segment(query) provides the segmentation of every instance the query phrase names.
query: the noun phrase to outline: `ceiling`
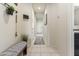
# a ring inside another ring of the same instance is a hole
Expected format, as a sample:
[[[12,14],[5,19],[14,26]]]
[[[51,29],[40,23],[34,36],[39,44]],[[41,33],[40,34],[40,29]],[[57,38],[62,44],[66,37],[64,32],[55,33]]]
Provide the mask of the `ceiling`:
[[[34,3],[32,4],[34,12],[37,13],[44,13],[46,5],[45,3]]]

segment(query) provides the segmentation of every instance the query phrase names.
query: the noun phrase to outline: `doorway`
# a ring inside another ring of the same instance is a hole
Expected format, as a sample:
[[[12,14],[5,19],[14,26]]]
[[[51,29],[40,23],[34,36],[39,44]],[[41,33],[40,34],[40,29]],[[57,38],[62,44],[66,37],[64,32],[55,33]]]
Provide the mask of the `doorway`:
[[[35,36],[34,45],[45,45],[44,34],[44,20],[45,8],[45,4],[39,4],[41,3],[37,4],[33,4],[33,8],[35,17],[34,22],[35,20],[34,25],[34,34]]]
[[[43,37],[43,27],[44,29],[43,18],[44,14],[42,13],[35,13],[36,17],[36,29],[35,34],[36,38],[34,44],[34,45],[38,45],[45,44]]]

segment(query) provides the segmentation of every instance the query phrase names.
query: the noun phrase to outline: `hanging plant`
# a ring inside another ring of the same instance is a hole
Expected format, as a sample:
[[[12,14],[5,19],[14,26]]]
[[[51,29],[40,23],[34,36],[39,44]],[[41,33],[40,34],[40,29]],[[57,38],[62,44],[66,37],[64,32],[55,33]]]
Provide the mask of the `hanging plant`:
[[[9,15],[13,15],[13,14],[15,10],[13,6],[8,6],[6,9],[6,13]]]

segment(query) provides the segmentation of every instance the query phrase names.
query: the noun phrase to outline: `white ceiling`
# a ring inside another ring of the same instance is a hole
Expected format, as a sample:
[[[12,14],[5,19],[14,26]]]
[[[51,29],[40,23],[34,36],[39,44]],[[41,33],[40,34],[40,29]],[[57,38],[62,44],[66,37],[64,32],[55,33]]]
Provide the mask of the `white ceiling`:
[[[44,3],[34,3],[32,4],[34,12],[37,13],[41,13],[39,12],[43,13],[45,10],[46,4]]]

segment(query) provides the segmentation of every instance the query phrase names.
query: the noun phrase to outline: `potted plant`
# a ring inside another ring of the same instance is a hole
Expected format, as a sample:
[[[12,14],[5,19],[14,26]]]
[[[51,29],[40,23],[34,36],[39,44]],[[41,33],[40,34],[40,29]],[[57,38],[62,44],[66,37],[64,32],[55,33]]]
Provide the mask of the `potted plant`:
[[[26,35],[22,35],[22,41],[26,41],[27,43],[28,37],[27,35]]]
[[[13,13],[15,10],[13,6],[8,6],[6,9],[6,13],[9,15],[13,15]]]

